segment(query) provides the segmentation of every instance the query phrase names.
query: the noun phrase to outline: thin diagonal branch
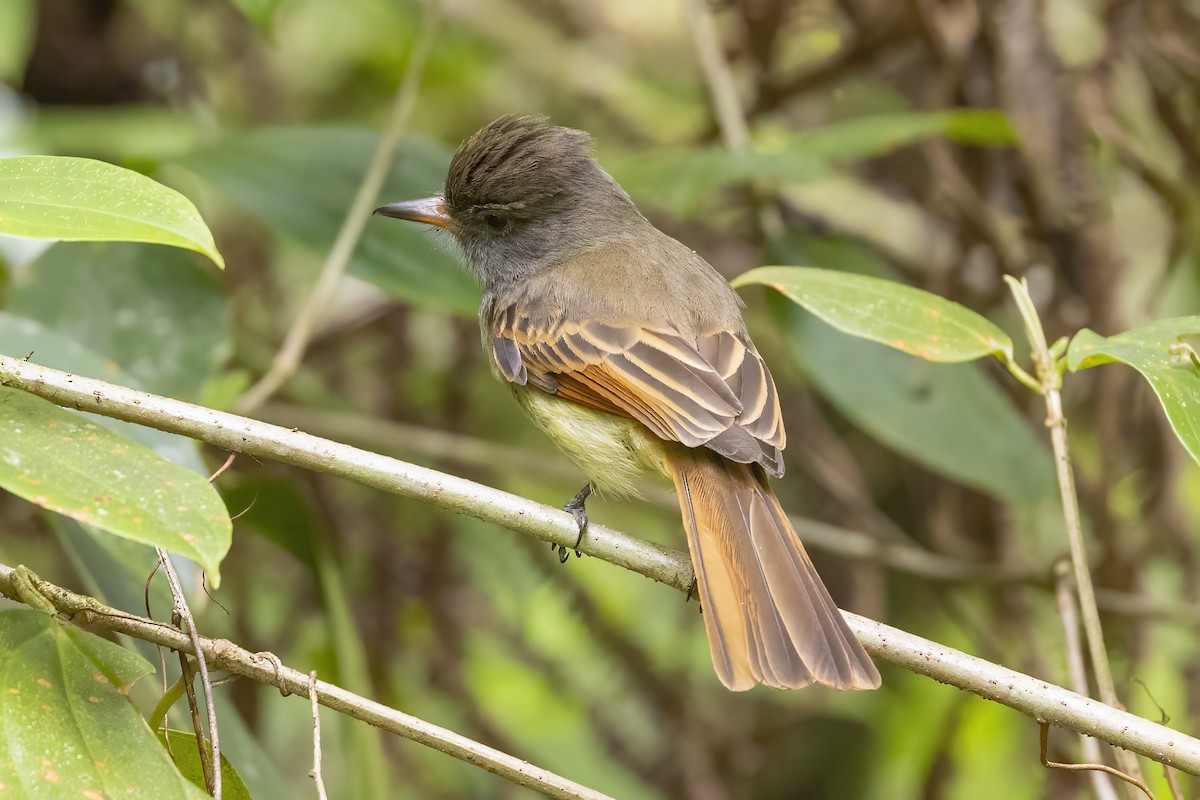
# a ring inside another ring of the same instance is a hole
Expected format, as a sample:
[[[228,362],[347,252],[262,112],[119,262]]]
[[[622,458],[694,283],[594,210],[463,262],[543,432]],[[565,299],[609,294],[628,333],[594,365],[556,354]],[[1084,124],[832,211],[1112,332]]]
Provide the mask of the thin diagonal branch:
[[[432,49],[441,13],[441,0],[426,0],[425,11],[400,85],[396,93],[391,113],[357,193],[349,209],[316,283],[286,335],[283,343],[268,371],[240,398],[237,408],[244,413],[252,411],[277,391],[298,368],[310,341],[317,317],[325,309],[345,272],[391,166],[400,137],[406,129],[417,99],[423,71]]]
[[[1071,585],[1071,567],[1064,559],[1055,565],[1056,597],[1060,618],[1063,625],[1069,676],[1072,689],[1081,694],[1088,694],[1088,684],[1085,660],[1079,634],[1079,623],[1074,591]],[[1088,772],[1097,800],[1117,800],[1117,794],[1110,780],[1101,770]],[[1083,734],[1081,741],[1083,755],[1085,760],[1092,763],[1103,763],[1099,742]]]
[[[196,721],[196,734],[207,785],[214,800],[221,800],[222,792],[221,760],[217,719],[213,690],[205,657],[199,642],[200,638],[177,572],[168,552],[162,548],[155,547],[159,562],[168,582],[174,601],[173,621],[190,636],[195,651],[208,723],[208,735],[211,746],[211,756],[203,750],[204,737],[203,732]],[[185,688],[189,689],[189,701],[193,697],[186,669],[187,664],[183,664],[183,677],[186,681]]]
[[[497,524],[555,544],[574,547],[579,532],[571,514],[490,487],[300,432],[124,387],[53,370],[7,356],[0,356],[0,384],[29,392],[63,406],[96,413],[195,438],[221,448],[331,474]],[[1200,740],[1049,683],[860,616],[842,612],[870,655],[1008,706],[1034,719],[1095,737],[1166,764],[1200,776]],[[602,525],[592,525],[579,551],[687,592],[694,577],[687,554],[665,549]],[[297,672],[289,690],[307,696],[307,676]]]

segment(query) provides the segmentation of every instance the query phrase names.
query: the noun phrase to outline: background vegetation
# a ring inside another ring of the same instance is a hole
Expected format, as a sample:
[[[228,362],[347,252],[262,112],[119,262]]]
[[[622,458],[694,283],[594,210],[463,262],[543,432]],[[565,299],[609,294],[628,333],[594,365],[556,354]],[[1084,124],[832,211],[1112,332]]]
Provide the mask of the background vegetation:
[[[755,147],[737,156],[724,148],[688,26],[675,3],[446,0],[409,127],[381,198],[404,199],[438,191],[451,151],[468,134],[500,113],[536,112],[595,134],[599,156],[659,226],[692,246],[729,278],[761,264],[802,264],[900,279],[971,306],[1024,340],[1002,274],[1027,277],[1051,339],[1087,326],[1104,335],[1197,310],[1200,244],[1200,6],[1184,0],[917,0],[747,0],[718,6],[719,32]],[[241,458],[216,484],[237,521],[219,592],[195,595],[200,630],[241,643],[621,798],[1068,798],[1092,790],[1086,779],[1040,768],[1036,725],[1018,713],[886,666],[882,691],[727,694],[712,675],[697,610],[668,589],[591,559],[559,560],[525,537],[323,476]],[[402,0],[203,0],[12,0],[0,6],[0,154],[55,153],[100,158],[145,172],[196,199],[228,263],[223,274],[198,256],[153,245],[0,243],[0,353],[226,409],[267,369],[329,250],[369,160],[418,37],[424,5]],[[790,431],[789,474],[776,488],[791,512],[827,524],[808,537],[815,561],[842,606],[1059,684],[1068,684],[1051,567],[1066,551],[1041,402],[995,366],[929,364],[838,333],[764,290],[747,289],[749,323],[777,378]],[[299,372],[256,416],[441,468],[557,505],[584,480],[529,424],[487,373],[473,316],[478,294],[449,251],[412,225],[372,220]],[[1153,396],[1132,370],[1110,367],[1069,377],[1066,392],[1080,491],[1119,694],[1133,711],[1189,731],[1200,721],[1200,554],[1200,472],[1174,440]],[[137,613],[154,550],[93,532],[6,494],[0,497],[0,557]],[[325,732],[325,780],[340,797],[521,797],[525,792],[450,758],[330,715]],[[223,749],[257,799],[305,796],[310,742],[308,706],[243,680],[219,688]],[[678,512],[657,497],[644,504],[588,503],[592,519],[680,548]],[[140,432],[149,445],[206,475],[225,458],[178,438]],[[1075,736],[1054,739],[1051,758],[1079,759]],[[152,608],[166,619],[170,598],[156,583]]]

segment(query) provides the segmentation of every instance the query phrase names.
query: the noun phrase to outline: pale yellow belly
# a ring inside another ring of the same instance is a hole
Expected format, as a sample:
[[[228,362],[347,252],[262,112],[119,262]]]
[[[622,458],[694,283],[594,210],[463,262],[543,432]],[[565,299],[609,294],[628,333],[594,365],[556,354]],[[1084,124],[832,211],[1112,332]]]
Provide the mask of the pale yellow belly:
[[[639,480],[647,473],[669,476],[664,453],[664,443],[636,421],[593,410],[534,388],[512,385],[514,395],[530,417],[587,475],[604,494],[620,496],[640,496]]]

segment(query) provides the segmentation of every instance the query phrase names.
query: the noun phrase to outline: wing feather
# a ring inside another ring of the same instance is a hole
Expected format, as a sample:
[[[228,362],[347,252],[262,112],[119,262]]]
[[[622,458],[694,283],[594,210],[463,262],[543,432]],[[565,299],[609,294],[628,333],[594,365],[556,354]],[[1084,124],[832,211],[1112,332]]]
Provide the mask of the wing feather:
[[[671,328],[642,325],[615,325],[593,322],[540,321],[510,306],[491,312],[492,351],[499,373],[509,382],[531,385],[591,408],[638,420],[660,438],[693,447],[705,446],[737,462],[758,462],[774,474],[782,474],[781,451],[784,435],[778,399],[770,372],[748,338],[720,330],[692,341]]]

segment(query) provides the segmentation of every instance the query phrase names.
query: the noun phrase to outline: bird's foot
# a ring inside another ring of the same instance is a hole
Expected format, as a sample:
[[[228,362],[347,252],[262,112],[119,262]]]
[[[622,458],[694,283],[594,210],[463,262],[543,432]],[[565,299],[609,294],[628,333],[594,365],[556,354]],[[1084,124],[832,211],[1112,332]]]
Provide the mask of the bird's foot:
[[[560,563],[564,563],[568,560],[570,550],[574,550],[576,557],[581,555],[578,549],[588,528],[588,519],[585,506],[586,501],[594,488],[594,484],[590,482],[583,486],[574,498],[564,505],[563,509],[570,512],[574,516],[578,529],[578,537],[573,547],[569,549],[562,545],[551,545],[552,550],[557,550]]]

